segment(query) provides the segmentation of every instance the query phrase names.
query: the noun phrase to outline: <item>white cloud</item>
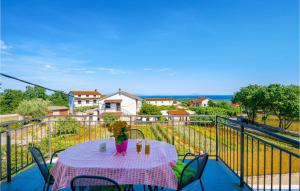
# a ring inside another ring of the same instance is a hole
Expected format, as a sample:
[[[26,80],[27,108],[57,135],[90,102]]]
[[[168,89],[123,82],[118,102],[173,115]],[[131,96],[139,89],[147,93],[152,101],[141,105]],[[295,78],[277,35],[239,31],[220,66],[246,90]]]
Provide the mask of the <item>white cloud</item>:
[[[124,74],[128,73],[125,71],[113,68],[105,67],[97,67],[96,69],[100,71],[104,71],[108,73],[114,75]]]
[[[45,68],[50,69],[54,69],[54,67],[52,65],[48,64],[47,65],[46,63]]]
[[[0,40],[0,50],[3,51],[8,50],[10,47],[2,40]]]
[[[147,71],[152,71],[154,69],[150,68],[145,68],[142,70]]]
[[[8,51],[8,50],[12,47],[8,45],[2,40],[0,40],[0,50],[2,55],[7,55],[8,56],[12,54]]]

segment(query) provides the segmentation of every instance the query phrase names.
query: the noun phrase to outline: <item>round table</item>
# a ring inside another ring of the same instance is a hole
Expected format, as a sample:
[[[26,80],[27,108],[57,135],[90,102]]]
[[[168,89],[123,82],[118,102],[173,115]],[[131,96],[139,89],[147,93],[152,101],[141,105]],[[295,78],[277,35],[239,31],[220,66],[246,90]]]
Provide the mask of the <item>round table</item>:
[[[126,155],[116,154],[115,144],[114,140],[99,140],[97,141],[91,141],[73,146],[61,153],[57,162],[51,171],[51,173],[55,180],[52,190],[56,191],[63,188],[70,187],[70,183],[72,178],[79,175],[91,175],[108,177],[116,181],[121,185],[136,184],[159,186],[167,188],[176,189],[177,187],[177,181],[176,177],[173,173],[171,165],[177,161],[177,154],[174,146],[161,141],[149,140],[151,150],[149,155],[145,155],[144,150],[145,145],[143,140],[143,150],[139,155],[136,151],[136,146],[137,140],[128,140],[128,146]],[[100,144],[104,142],[106,143],[106,152],[100,152]]]

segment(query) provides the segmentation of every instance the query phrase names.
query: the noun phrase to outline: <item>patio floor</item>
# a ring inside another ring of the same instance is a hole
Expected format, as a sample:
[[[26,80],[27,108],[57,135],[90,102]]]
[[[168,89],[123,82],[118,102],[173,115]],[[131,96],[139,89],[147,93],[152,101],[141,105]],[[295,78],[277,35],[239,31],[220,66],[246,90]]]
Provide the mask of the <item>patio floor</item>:
[[[246,187],[242,188],[239,187],[239,180],[222,162],[218,162],[212,159],[210,159],[207,164],[202,179],[204,186],[205,191],[213,191],[217,190],[228,191],[233,191],[250,190]],[[41,191],[43,187],[44,182],[38,169],[36,166],[34,166],[18,174],[13,177],[11,183],[7,183],[5,182],[1,183],[1,191]],[[186,188],[185,190],[201,190],[199,182],[198,181]],[[143,191],[142,186],[137,185],[134,189],[136,191]],[[164,189],[164,191],[169,191],[169,189]],[[70,189],[65,189],[68,190]]]

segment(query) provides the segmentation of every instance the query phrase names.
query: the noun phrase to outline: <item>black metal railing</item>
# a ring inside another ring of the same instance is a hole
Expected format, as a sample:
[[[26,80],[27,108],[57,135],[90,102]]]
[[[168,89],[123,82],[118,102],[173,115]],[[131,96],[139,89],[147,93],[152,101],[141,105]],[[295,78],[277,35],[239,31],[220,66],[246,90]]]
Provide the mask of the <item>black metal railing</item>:
[[[166,116],[136,116],[124,115],[119,118],[125,121],[134,128],[139,129],[144,133],[146,139],[159,140],[172,144],[176,147],[179,157],[188,152],[195,153],[205,152],[223,162],[233,173],[239,177],[241,186],[245,185],[254,190],[263,190],[286,189],[290,190],[299,188],[299,142],[286,137],[263,130],[256,126],[244,123],[240,121],[218,116],[208,115]],[[15,122],[1,125],[1,147],[0,174],[1,180],[11,181],[11,176],[32,164],[32,160],[31,156],[28,152],[28,146],[34,145],[40,148],[47,158],[56,150],[67,148],[76,144],[88,141],[100,139],[111,139],[111,134],[108,130],[110,122],[99,116],[88,115],[84,116],[74,116],[64,117],[43,117],[32,120]]]
[[[0,174],[1,180],[11,181],[11,176],[16,173],[32,164],[32,159],[27,147],[31,145],[39,147],[46,156],[46,158],[50,156],[56,150],[67,148],[76,144],[99,139],[111,139],[111,133],[107,130],[110,122],[99,116],[88,115],[84,116],[74,116],[64,117],[43,117],[28,121],[19,121],[2,125],[1,138],[1,155],[0,166],[1,172]],[[216,156],[215,147],[216,149],[215,132],[215,116],[205,115],[166,117],[158,116],[120,116],[120,119],[125,121],[134,128],[140,129],[145,135],[146,139],[158,140],[167,142],[176,146],[179,156],[183,156],[186,152],[198,153],[201,151],[206,152],[213,156]],[[13,127],[17,124],[21,124],[21,127]]]
[[[218,141],[218,157],[235,174],[240,178],[240,187],[245,185],[254,190],[298,190],[300,187],[299,164],[300,166],[299,153],[299,141],[280,135],[270,132],[253,125],[244,123],[240,121],[230,119],[222,117],[217,117]]]

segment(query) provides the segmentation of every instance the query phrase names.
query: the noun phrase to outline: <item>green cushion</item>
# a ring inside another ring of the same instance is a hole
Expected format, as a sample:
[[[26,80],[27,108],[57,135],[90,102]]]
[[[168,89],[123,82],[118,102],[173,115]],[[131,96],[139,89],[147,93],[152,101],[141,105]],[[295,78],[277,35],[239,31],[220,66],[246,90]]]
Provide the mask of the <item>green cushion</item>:
[[[55,163],[50,163],[52,164],[48,164],[47,168],[48,168],[49,171],[54,167]]]
[[[178,180],[180,179],[181,174],[183,170],[186,165],[186,164],[180,161],[179,160],[173,168],[173,171]]]
[[[178,161],[174,167],[173,166],[173,171],[175,175],[176,176],[178,181],[180,181],[180,179],[182,172],[184,169],[186,165],[186,164],[181,161]],[[184,184],[188,182],[191,177],[195,174],[195,170],[190,168],[186,168],[188,169],[185,169],[185,172],[182,178],[182,183]]]

